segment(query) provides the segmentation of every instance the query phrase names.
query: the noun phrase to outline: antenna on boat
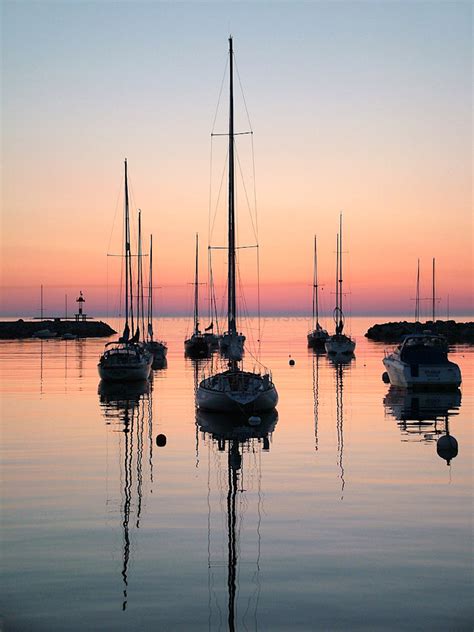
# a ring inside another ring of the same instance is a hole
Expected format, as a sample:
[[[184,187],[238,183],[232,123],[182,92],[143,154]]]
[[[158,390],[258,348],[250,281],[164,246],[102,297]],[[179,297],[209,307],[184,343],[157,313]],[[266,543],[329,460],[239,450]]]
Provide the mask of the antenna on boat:
[[[415,322],[419,322],[420,316],[420,294],[419,290],[420,276],[420,260],[418,257],[417,268],[417,276],[416,289],[415,310]]]
[[[435,258],[433,258],[432,261],[432,319],[433,325],[435,322],[435,299],[436,301],[435,294]]]

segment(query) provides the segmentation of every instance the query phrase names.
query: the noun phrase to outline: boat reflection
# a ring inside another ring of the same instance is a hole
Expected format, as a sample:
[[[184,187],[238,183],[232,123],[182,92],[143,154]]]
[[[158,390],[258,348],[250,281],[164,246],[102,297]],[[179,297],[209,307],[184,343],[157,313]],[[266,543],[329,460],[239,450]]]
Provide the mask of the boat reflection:
[[[336,408],[336,420],[337,442],[337,460],[340,473],[341,489],[341,500],[344,499],[345,480],[344,457],[344,399],[343,395],[344,387],[344,373],[349,370],[351,359],[350,357],[345,363],[340,362],[335,365]],[[329,362],[333,361],[333,359],[329,358]]]
[[[439,456],[447,461],[448,465],[458,452],[458,445],[456,439],[449,433],[449,418],[458,414],[461,403],[461,392],[458,388],[454,391],[419,391],[415,392],[391,386],[383,401],[385,410],[390,415],[395,418],[402,433],[403,441],[421,441],[430,442],[437,441],[437,452]]]
[[[261,522],[263,511],[263,497],[261,487],[261,453],[270,449],[271,437],[279,418],[276,409],[258,417],[238,417],[198,410],[196,414],[197,424],[208,447],[208,547],[209,629],[221,629],[221,602],[226,601],[228,630],[232,632],[238,629],[258,629],[258,607],[260,592],[260,568]],[[225,528],[227,554],[217,545],[222,538],[222,512],[225,516],[226,524]],[[251,560],[243,567],[239,561],[247,555]],[[222,590],[225,584],[223,574],[227,570],[227,591]],[[213,534],[213,521],[219,525]],[[211,466],[215,466],[214,477],[211,477]],[[248,541],[244,547],[241,540],[246,537]],[[216,514],[213,518],[213,507],[218,507]],[[250,530],[245,529],[244,516],[246,524],[251,526]],[[254,620],[250,626],[250,616]]]
[[[122,534],[122,566],[121,573],[123,585],[122,610],[126,610],[128,601],[129,571],[129,563],[133,541],[132,536],[140,527],[144,497],[144,480],[146,476],[150,483],[150,488],[153,481],[153,433],[151,385],[149,379],[138,382],[125,384],[101,381],[98,388],[101,409],[105,419],[112,431],[120,433],[118,445],[119,451],[120,510]],[[108,498],[108,505],[113,506],[113,502]]]

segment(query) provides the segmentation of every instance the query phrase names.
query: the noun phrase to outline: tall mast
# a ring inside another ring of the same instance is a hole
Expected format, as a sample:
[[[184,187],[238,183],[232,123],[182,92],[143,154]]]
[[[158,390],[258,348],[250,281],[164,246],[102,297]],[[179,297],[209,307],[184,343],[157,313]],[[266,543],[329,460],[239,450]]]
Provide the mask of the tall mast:
[[[313,281],[312,304],[312,321],[313,319],[312,327],[313,331],[316,327],[316,308],[317,310],[316,303],[316,285],[317,281],[316,272],[316,234],[314,237],[314,249],[313,272]]]
[[[343,292],[342,288],[343,282],[342,256],[342,249],[343,245],[342,236],[342,212],[340,215],[339,247],[339,291],[340,295],[339,300],[339,311],[341,331],[342,334],[342,321],[343,315],[342,317],[343,307]]]
[[[435,320],[435,299],[436,301],[435,294],[435,258],[433,258],[432,263],[432,321],[434,324]]]
[[[198,256],[199,240],[197,232],[196,235],[196,244],[195,267],[195,281],[194,286],[195,284],[194,299],[194,333],[197,334],[199,333],[198,308],[198,302],[199,298],[198,289]]]
[[[420,272],[420,261],[418,257],[417,268],[417,277],[416,288],[415,309],[415,322],[419,322],[420,316],[420,296],[419,292]]]
[[[229,92],[230,96],[229,103],[229,169],[228,196],[228,329],[229,333],[236,333],[237,329],[236,324],[236,285],[235,281],[236,277],[235,272],[235,204],[234,181],[234,114],[233,91],[233,46],[232,37],[229,37]]]
[[[336,242],[336,281],[335,285],[336,303],[336,313],[338,316],[339,304],[339,290],[338,286],[339,276],[339,234],[337,234]],[[336,326],[337,324],[337,318],[336,320]]]
[[[131,282],[131,262],[130,239],[129,212],[128,176],[127,163],[127,158],[124,162],[125,176],[125,209],[124,218],[125,224],[124,228],[125,236],[125,325],[124,336],[125,340],[128,340],[130,328],[129,327],[129,314],[130,306],[129,304]],[[133,311],[131,315],[132,319],[132,331],[133,329]]]
[[[139,208],[138,213],[138,268],[137,275],[138,279],[137,306],[137,331],[139,331],[141,322],[142,333],[144,336],[144,309],[143,286],[143,277],[142,254],[141,224],[141,211]]]
[[[150,257],[149,280],[148,305],[148,310],[147,308],[148,316],[148,335],[150,336],[150,340],[153,341],[153,326],[152,322],[153,316],[153,301],[152,297],[153,283],[152,275],[153,271],[152,262],[152,248],[153,250],[152,241],[152,235],[150,235]]]

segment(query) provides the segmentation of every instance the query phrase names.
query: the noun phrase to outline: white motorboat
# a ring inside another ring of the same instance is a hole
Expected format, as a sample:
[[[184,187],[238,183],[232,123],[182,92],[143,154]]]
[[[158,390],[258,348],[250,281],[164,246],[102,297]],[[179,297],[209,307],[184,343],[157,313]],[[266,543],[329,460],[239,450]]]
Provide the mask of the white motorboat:
[[[352,356],[354,352],[356,344],[354,340],[349,336],[343,333],[345,321],[343,310],[343,288],[342,265],[342,212],[340,215],[340,230],[337,236],[336,261],[336,306],[334,310],[335,334],[330,336],[325,343],[325,347],[328,354],[334,358],[345,356]]]
[[[198,408],[209,411],[252,414],[273,409],[277,405],[278,395],[269,372],[254,372],[244,371],[240,363],[243,356],[245,336],[237,331],[236,275],[236,242],[234,174],[234,112],[233,89],[233,39],[229,37],[229,96],[228,201],[228,241],[227,248],[228,254],[227,279],[227,314],[228,324],[227,331],[222,338],[225,356],[228,360],[227,370],[204,378],[199,384],[196,395]]]
[[[430,388],[428,387],[455,389],[461,385],[461,372],[458,365],[448,360],[448,345],[446,340],[443,336],[429,332],[407,335],[398,347],[390,353],[386,353],[383,362],[386,369],[390,383],[394,386],[408,388]]]

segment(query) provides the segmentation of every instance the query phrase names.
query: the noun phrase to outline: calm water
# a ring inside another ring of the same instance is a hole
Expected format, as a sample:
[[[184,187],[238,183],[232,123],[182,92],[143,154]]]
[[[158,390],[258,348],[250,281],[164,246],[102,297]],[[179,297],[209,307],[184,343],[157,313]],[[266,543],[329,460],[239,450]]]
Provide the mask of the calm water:
[[[392,392],[381,380],[384,345],[368,342],[362,334],[374,320],[354,319],[351,327],[357,339],[356,360],[340,368],[306,350],[306,319],[266,319],[263,330],[262,356],[272,371],[280,396],[277,416],[263,419],[259,428],[232,431],[223,419],[196,417],[193,392],[203,367],[183,358],[183,339],[189,321],[164,318],[160,332],[169,345],[168,368],[155,372],[150,388],[100,389],[96,366],[104,340],[1,342],[2,396],[2,613],[4,630],[287,630],[469,630],[473,628],[471,550],[473,349],[459,346],[451,356],[463,372],[462,394],[413,397]],[[459,443],[459,454],[449,464],[437,455],[436,441],[446,431],[446,413],[450,432]],[[166,434],[167,445],[158,448],[156,435]],[[292,368],[288,363],[289,355],[297,362]]]

